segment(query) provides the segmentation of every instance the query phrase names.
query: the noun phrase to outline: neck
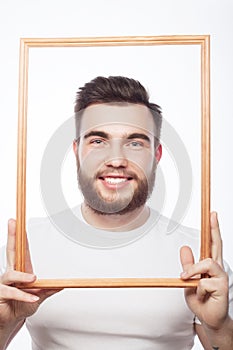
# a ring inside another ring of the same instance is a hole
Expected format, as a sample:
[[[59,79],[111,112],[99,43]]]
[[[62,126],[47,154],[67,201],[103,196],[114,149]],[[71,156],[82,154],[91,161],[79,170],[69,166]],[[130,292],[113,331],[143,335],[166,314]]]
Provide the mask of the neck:
[[[96,212],[84,202],[81,208],[83,217],[87,223],[99,229],[107,230],[112,231],[127,231],[135,229],[141,226],[145,223],[149,216],[150,212],[149,208],[145,205],[134,210],[128,213],[121,215],[119,214],[103,215]]]

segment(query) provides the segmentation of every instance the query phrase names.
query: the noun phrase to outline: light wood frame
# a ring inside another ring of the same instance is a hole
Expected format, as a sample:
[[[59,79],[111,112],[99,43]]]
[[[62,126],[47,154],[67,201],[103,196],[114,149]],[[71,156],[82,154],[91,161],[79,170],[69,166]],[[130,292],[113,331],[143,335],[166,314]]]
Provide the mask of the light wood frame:
[[[192,35],[184,36],[178,35],[176,36],[140,36],[118,37],[94,37],[72,38],[22,38],[20,44],[19,94],[18,117],[18,154],[17,177],[17,205],[16,250],[16,269],[20,271],[25,271],[26,239],[26,161],[27,127],[28,73],[29,52],[30,48],[41,47],[82,47],[121,46],[166,45],[200,45],[201,49],[201,107],[202,111],[201,132],[202,147],[201,162],[201,246],[200,259],[211,257],[210,244],[210,139],[210,39],[209,35]],[[27,285],[31,288],[77,288],[81,287],[85,288],[126,287],[197,287],[198,279],[183,281],[178,278],[126,278],[102,279],[54,279],[38,280],[32,284]]]

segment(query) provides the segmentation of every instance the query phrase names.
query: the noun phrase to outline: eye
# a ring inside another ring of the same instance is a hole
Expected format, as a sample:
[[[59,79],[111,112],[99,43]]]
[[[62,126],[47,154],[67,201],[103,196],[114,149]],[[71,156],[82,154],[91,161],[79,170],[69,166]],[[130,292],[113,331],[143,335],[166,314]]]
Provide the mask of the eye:
[[[127,147],[130,147],[132,149],[139,149],[143,148],[144,145],[143,142],[138,141],[134,140],[130,142],[127,144]]]
[[[98,139],[96,140],[92,140],[91,143],[99,144],[103,142],[102,140]]]
[[[97,138],[99,139],[94,139],[90,140],[90,144],[97,147],[100,146],[104,146],[106,145],[106,141],[102,139]]]

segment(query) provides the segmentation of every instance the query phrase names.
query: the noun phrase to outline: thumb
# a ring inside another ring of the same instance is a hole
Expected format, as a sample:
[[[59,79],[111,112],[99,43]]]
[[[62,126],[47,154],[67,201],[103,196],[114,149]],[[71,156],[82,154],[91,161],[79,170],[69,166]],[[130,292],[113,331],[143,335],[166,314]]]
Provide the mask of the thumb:
[[[32,293],[37,296],[40,298],[36,302],[38,306],[46,300],[47,298],[52,296],[57,293],[61,291],[63,289],[59,288],[61,289],[26,289],[25,291]]]
[[[180,250],[180,260],[182,265],[183,271],[181,275],[181,277],[184,277],[186,273],[190,266],[191,266],[195,263],[193,254],[191,248],[187,246],[182,246]]]
[[[38,295],[40,299],[39,300],[39,304],[41,303],[49,297],[61,291],[63,289],[42,289],[36,294]]]

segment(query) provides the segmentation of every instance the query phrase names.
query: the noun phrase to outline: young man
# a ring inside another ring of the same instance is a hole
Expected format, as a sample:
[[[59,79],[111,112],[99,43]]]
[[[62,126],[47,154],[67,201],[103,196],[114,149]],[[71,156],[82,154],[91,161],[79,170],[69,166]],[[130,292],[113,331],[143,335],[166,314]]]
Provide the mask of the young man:
[[[77,163],[78,182],[84,197],[84,203],[76,209],[77,225],[66,223],[68,230],[59,231],[59,222],[63,223],[66,216],[62,212],[52,218],[54,226],[49,219],[34,220],[29,226],[30,246],[38,275],[50,278],[58,276],[62,278],[76,277],[147,277],[171,275],[177,276],[180,266],[176,255],[181,246],[182,279],[187,279],[200,274],[208,274],[210,278],[203,278],[196,289],[186,289],[185,293],[180,289],[139,288],[79,289],[57,291],[35,290],[17,290],[13,283],[20,282],[25,283],[35,281],[29,254],[27,260],[27,273],[14,272],[15,256],[15,222],[10,219],[7,249],[7,270],[1,275],[0,296],[0,350],[4,349],[26,320],[32,339],[32,349],[102,349],[164,349],[192,349],[194,336],[198,333],[205,350],[215,349],[228,350],[233,348],[233,335],[232,306],[232,286],[229,290],[228,274],[232,280],[231,271],[225,272],[223,265],[221,240],[216,213],[211,214],[212,258],[194,264],[192,249],[197,252],[197,240],[194,231],[180,226],[170,235],[165,234],[168,221],[145,204],[153,189],[157,164],[161,158],[162,150],[159,140],[161,124],[161,112],[158,106],[151,103],[143,86],[135,80],[122,77],[97,77],[78,91],[75,109],[76,117],[76,140],[72,143]],[[43,248],[43,260],[41,254]]]

